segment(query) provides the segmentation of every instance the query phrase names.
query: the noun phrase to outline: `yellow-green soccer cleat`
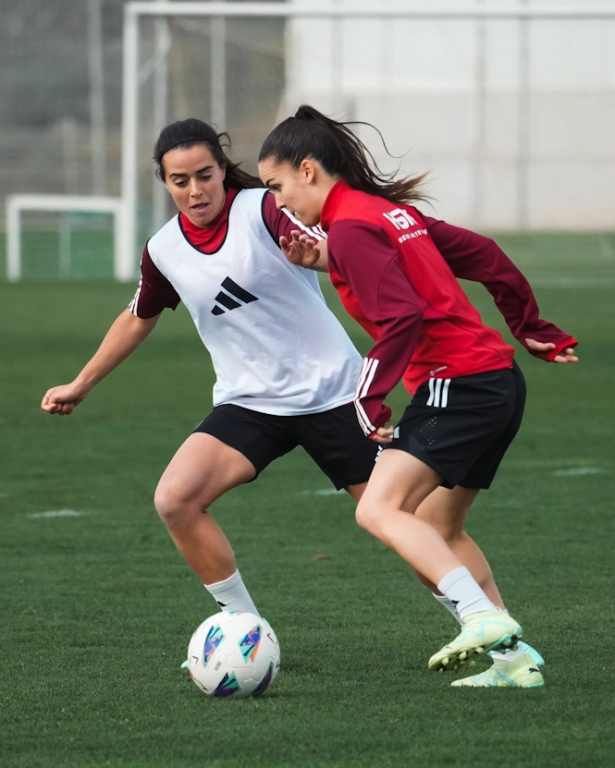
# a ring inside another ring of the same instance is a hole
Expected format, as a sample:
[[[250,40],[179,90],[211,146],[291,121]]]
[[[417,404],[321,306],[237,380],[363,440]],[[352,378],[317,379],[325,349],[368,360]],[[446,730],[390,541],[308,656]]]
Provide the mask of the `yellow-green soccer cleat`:
[[[526,652],[511,661],[496,659],[492,667],[483,673],[458,680],[452,683],[452,687],[502,687],[535,688],[544,686],[544,679],[530,652]]]
[[[512,647],[522,635],[522,628],[508,613],[499,610],[474,613],[467,617],[462,623],[462,631],[453,641],[431,657],[428,663],[429,669],[442,671],[455,670],[461,665],[466,663],[475,655],[485,653],[499,646]]]

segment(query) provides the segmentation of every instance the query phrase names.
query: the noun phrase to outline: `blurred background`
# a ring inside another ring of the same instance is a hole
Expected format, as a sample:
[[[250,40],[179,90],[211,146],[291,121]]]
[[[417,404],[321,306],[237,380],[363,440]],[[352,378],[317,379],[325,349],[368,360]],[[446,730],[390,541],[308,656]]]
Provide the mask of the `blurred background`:
[[[272,127],[306,101],[338,119],[366,121],[379,127],[392,158],[387,154],[377,133],[365,126],[357,129],[384,170],[430,174],[428,189],[436,216],[483,231],[609,231],[615,227],[615,0],[597,4],[556,0],[421,2],[414,0],[291,0],[268,4],[263,16],[259,4],[248,0],[128,3],[121,0],[23,0],[19,3],[0,0],[0,222],[10,254],[0,253],[0,274],[14,280],[105,277],[133,280],[144,240],[172,214],[165,190],[155,179],[151,150],[161,127],[174,120],[195,115],[231,133],[233,157],[254,173],[259,145]]]

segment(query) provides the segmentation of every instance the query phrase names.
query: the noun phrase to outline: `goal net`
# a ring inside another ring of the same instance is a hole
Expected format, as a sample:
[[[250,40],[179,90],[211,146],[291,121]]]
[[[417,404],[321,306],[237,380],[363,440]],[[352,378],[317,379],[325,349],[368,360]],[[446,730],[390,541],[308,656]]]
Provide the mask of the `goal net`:
[[[7,249],[7,278],[12,281],[31,278],[39,280],[56,279],[131,279],[132,264],[122,260],[120,246],[123,205],[120,198],[59,195],[26,195],[8,196],[6,209]]]

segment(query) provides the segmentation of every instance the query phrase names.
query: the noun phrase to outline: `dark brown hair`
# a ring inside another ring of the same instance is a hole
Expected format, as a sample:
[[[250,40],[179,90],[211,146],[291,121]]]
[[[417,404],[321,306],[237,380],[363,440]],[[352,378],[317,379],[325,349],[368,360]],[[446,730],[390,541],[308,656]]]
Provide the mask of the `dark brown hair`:
[[[395,180],[395,174],[386,174],[381,171],[369,150],[348,126],[355,125],[366,125],[377,131],[386,149],[386,145],[379,131],[372,124],[355,121],[346,123],[332,120],[308,105],[302,105],[293,117],[288,118],[278,125],[266,138],[259,155],[259,161],[272,158],[279,163],[288,163],[296,171],[304,159],[309,158],[317,160],[328,174],[341,178],[352,188],[398,203],[408,203],[426,199],[420,187],[427,174]]]
[[[236,189],[253,188],[262,188],[263,184],[260,179],[242,170],[239,164],[234,163],[226,156],[224,148],[230,149],[231,143],[228,133],[219,133],[210,125],[196,118],[191,118],[175,122],[165,127],[161,132],[155,145],[153,158],[157,165],[156,174],[162,181],[166,180],[163,158],[168,151],[179,147],[188,149],[195,145],[202,144],[208,147],[219,166],[226,169],[224,184],[225,188],[231,187]]]

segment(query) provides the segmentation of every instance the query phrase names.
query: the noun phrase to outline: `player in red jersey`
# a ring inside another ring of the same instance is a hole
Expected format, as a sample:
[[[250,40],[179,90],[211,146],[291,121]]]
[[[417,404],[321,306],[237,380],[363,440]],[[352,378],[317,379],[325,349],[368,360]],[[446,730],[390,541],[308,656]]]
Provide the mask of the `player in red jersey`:
[[[492,651],[496,662],[487,673],[462,680],[457,685],[535,687],[544,683],[527,647],[516,643],[522,628],[504,610],[485,558],[463,529],[465,518],[480,489],[489,487],[501,460],[521,424],[526,390],[521,372],[513,359],[514,349],[493,329],[485,326],[457,282],[456,275],[485,281],[516,335],[533,354],[558,363],[573,362],[576,340],[540,318],[528,283],[508,261],[500,259],[501,273],[488,267],[482,278],[470,252],[465,259],[445,258],[437,248],[420,213],[410,203],[419,199],[420,177],[393,181],[372,168],[368,151],[347,126],[305,106],[269,134],[260,152],[259,171],[264,183],[274,192],[279,208],[286,208],[307,227],[319,224],[328,232],[328,270],[346,308],[371,334],[376,342],[366,357],[355,395],[356,414],[364,432],[384,448],[357,508],[358,523],[410,562],[420,578],[460,620],[463,632],[428,661],[431,669],[455,668],[476,653]],[[313,251],[313,241],[298,231],[280,244],[290,261],[317,268],[323,265],[323,257]],[[402,377],[413,398],[396,428],[386,426],[392,413],[383,400]],[[490,586],[490,596],[481,588],[481,582]]]

